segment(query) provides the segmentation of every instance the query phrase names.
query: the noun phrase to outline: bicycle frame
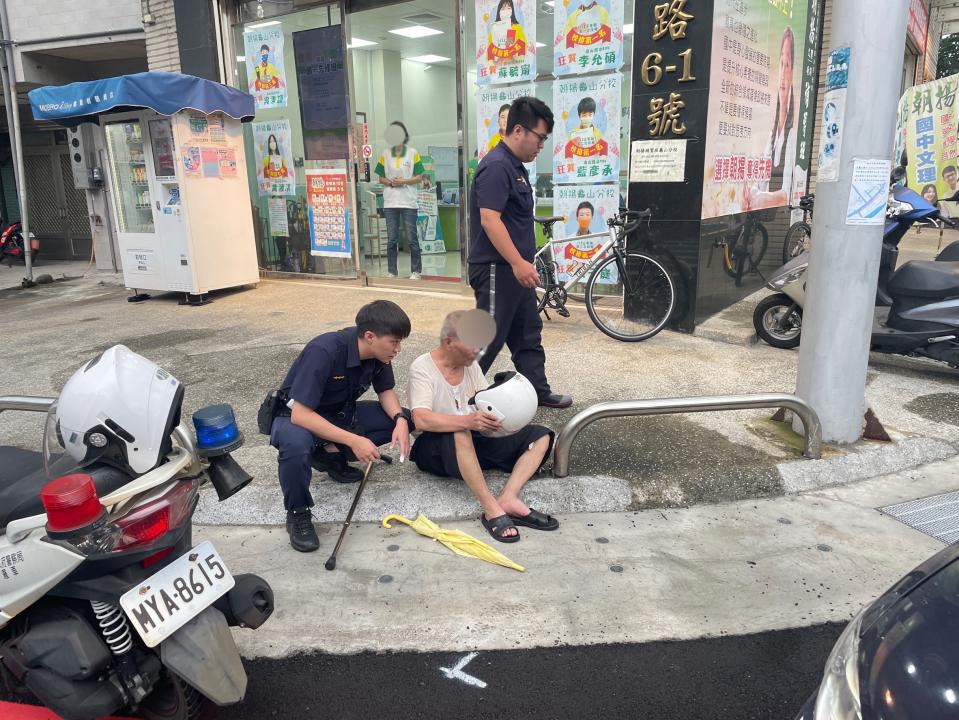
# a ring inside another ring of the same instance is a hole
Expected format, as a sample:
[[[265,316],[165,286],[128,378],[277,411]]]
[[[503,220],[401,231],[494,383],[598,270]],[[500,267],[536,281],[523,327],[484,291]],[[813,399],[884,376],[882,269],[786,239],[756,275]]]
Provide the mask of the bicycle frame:
[[[591,271],[598,262],[605,258],[610,249],[617,245],[619,241],[615,227],[610,226],[606,232],[594,233],[582,236],[577,236],[573,238],[556,239],[549,237],[546,244],[536,253],[535,257],[539,257],[549,250],[549,260],[555,264],[555,259],[552,246],[554,242],[569,242],[575,240],[597,239],[606,237],[605,241],[600,248],[589,261],[580,263],[576,270],[570,274],[567,281],[555,280],[556,286],[561,287],[572,286]]]

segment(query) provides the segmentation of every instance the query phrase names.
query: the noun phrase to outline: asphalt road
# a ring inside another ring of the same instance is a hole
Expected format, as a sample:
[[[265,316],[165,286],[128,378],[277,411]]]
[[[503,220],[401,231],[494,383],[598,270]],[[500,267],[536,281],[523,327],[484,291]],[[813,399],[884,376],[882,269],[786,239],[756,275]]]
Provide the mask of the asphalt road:
[[[612,645],[487,652],[478,653],[460,671],[486,687],[446,676],[468,654],[365,654],[346,656],[316,654],[276,660],[247,661],[249,684],[245,703],[220,714],[232,720],[359,719],[391,716],[405,718],[629,718],[633,720],[792,720],[812,691],[818,687],[826,657],[844,625],[830,624],[807,628],[683,642],[661,642],[638,645]]]

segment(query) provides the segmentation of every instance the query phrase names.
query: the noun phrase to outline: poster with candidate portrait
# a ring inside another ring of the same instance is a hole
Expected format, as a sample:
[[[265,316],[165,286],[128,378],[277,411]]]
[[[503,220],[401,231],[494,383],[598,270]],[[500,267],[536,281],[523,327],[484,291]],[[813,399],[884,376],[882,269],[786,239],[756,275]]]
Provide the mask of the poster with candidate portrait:
[[[566,223],[555,227],[555,239],[553,243],[553,254],[557,267],[557,279],[566,282],[578,266],[593,259],[607,238],[607,221],[617,213],[619,205],[619,193],[617,185],[559,185],[554,190],[554,212],[567,218]],[[608,273],[598,281],[607,284],[615,281],[615,273]],[[578,239],[584,236],[601,232],[601,237]]]
[[[536,58],[536,2],[532,0],[476,0],[476,44],[477,84],[481,86],[533,81],[537,73]]]
[[[503,87],[482,87],[478,89],[477,102],[477,143],[478,159],[481,159],[500,142],[505,132],[509,107],[516,98],[535,95],[533,83]]]
[[[287,106],[287,87],[284,63],[284,38],[281,26],[245,31],[244,38],[249,93],[254,96],[256,110]]]
[[[252,123],[252,127],[259,193],[260,197],[275,195],[295,195],[295,174],[292,150],[292,135],[289,119]]]
[[[624,7],[623,0],[562,0],[554,5],[553,72],[557,77],[575,74],[618,69],[623,65],[623,29]]]
[[[618,72],[605,75],[557,80],[553,84],[554,139],[552,163],[554,184],[618,182],[620,166],[621,77]]]
[[[906,166],[908,186],[921,194],[932,203],[951,198],[959,191],[959,146],[957,142],[957,91],[959,87],[959,74],[950,76],[909,88],[900,99],[894,163],[899,164],[904,151],[909,162]]]
[[[810,163],[817,66],[818,1],[814,0],[741,0],[734,4],[717,5],[713,20],[710,88],[706,134],[702,219],[795,204],[806,189]]]

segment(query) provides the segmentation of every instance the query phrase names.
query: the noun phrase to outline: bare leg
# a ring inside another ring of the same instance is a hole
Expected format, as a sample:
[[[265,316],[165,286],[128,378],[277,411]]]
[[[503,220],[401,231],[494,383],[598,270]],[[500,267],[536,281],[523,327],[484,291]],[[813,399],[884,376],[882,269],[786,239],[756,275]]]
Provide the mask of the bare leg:
[[[490,491],[477,458],[470,431],[464,430],[454,432],[454,439],[457,463],[464,481],[481,505],[485,516],[489,520],[505,514],[505,510],[501,507]],[[518,534],[517,529],[513,528],[502,533],[504,537],[511,537]]]
[[[549,446],[550,436],[543,436],[533,443],[530,449],[523,453],[517,461],[505,486],[497,499],[499,506],[508,513],[521,516],[529,513],[529,507],[520,500],[518,496],[525,484],[535,473],[542,463]]]

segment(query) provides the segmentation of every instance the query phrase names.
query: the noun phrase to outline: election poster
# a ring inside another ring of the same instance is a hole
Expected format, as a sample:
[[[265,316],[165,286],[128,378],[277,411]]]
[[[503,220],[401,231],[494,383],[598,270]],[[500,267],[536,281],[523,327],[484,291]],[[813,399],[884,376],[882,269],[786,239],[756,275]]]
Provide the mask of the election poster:
[[[511,104],[516,98],[535,95],[533,83],[502,87],[482,87],[478,89],[477,98],[477,141],[478,159],[481,159],[500,142],[505,133],[508,113]]]
[[[953,75],[909,88],[900,99],[894,162],[899,165],[905,152],[908,185],[932,203],[952,198],[959,190],[959,170],[957,138],[957,121],[956,98],[959,87],[959,75]]]
[[[552,247],[557,269],[557,280],[568,282],[570,275],[582,264],[593,260],[608,237],[607,220],[615,216],[619,207],[619,193],[617,185],[559,185],[554,190],[554,213],[568,218],[564,226],[556,225],[556,238]],[[614,268],[609,268],[597,281],[605,284],[617,281]],[[577,238],[598,233],[602,236],[583,239]]]
[[[282,27],[270,27],[245,31],[244,36],[245,56],[247,68],[248,92],[255,97],[256,110],[287,107],[287,87],[284,63],[284,39]]]
[[[593,183],[618,182],[620,167],[620,109],[621,77],[617,72],[605,75],[555,80],[553,87],[553,109],[555,117],[552,166],[554,183]]]
[[[295,179],[292,149],[292,135],[289,119],[252,123],[259,196],[282,195],[295,195]]]
[[[537,73],[536,58],[536,12],[537,2],[533,0],[476,0],[476,43],[477,85],[504,84],[533,81]]]
[[[565,0],[554,4],[553,73],[556,77],[589,72],[618,70],[623,64],[623,30],[624,8],[623,0],[593,0],[587,1]]]
[[[351,245],[349,215],[347,207],[347,176],[345,170],[337,169],[306,170],[307,202],[312,255],[316,256],[349,258],[352,254]]]
[[[812,147],[812,132],[818,64],[819,3],[815,0],[738,0],[734,3],[717,4],[713,19],[702,211],[702,219],[797,204],[807,185]]]

